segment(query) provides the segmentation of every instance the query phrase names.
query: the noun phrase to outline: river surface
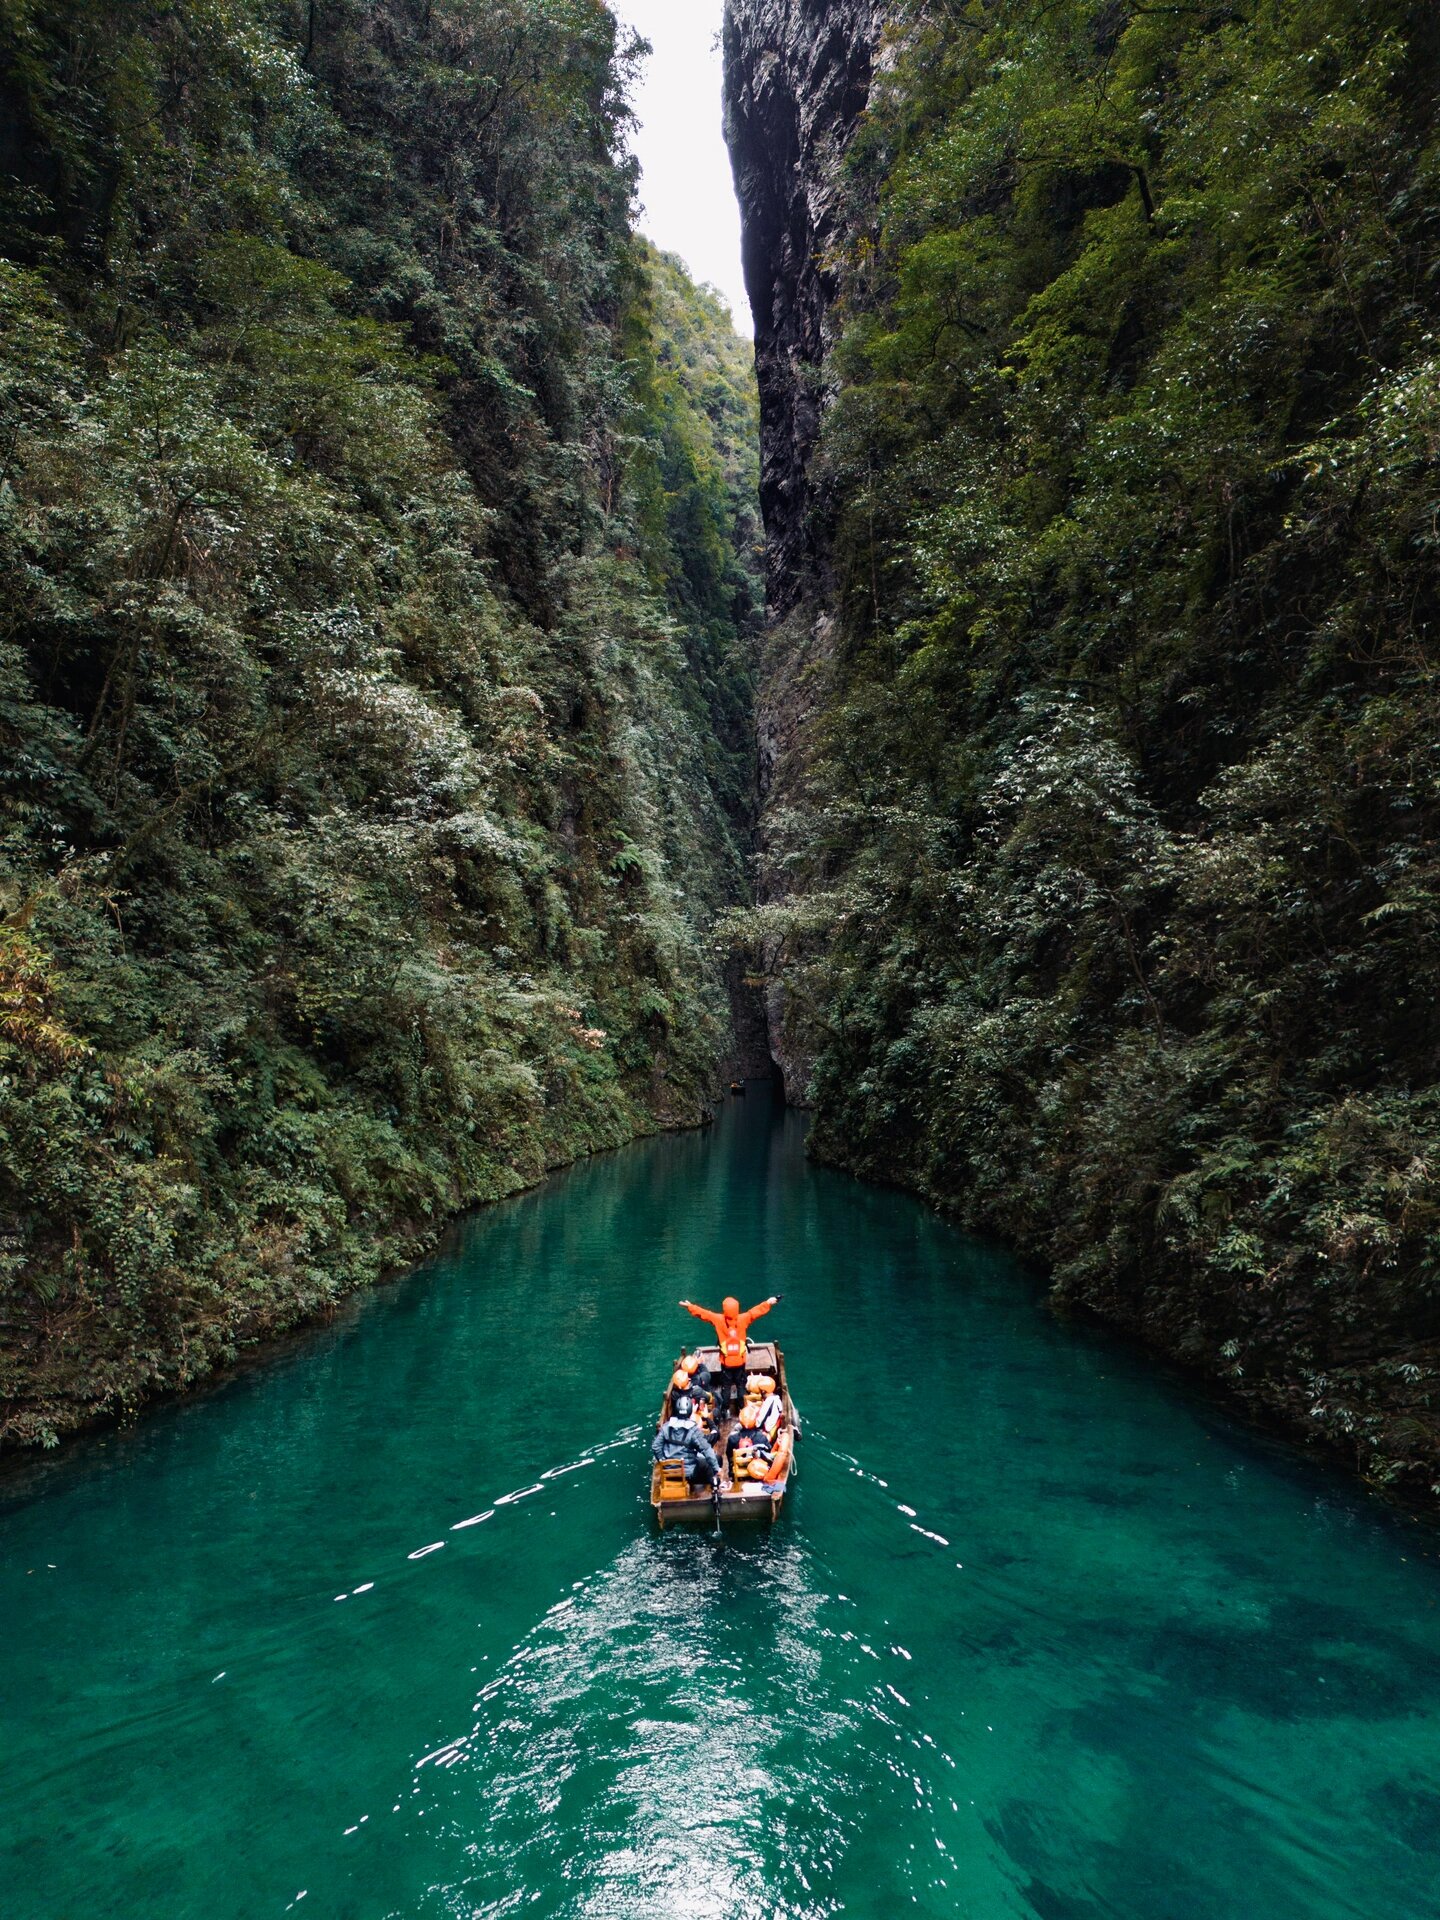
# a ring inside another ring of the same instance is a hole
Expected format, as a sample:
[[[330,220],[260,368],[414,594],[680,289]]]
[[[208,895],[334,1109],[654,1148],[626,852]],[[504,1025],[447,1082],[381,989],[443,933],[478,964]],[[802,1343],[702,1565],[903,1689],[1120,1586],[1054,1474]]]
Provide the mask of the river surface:
[[[406,1920],[519,1915],[575,1920],[894,1920],[905,1913],[1011,1920],[1428,1920],[1440,1913],[1440,1571],[1427,1538],[1326,1473],[1246,1435],[1119,1345],[1054,1324],[1026,1272],[909,1201],[806,1165],[801,1124],[753,1091],[708,1134],[665,1138],[587,1164],[464,1224],[429,1266],[274,1363],[5,1486],[0,1504],[0,1909],[7,1920]],[[762,1330],[782,1340],[805,1427],[798,1483],[777,1527],[748,1536],[653,1532],[645,1499],[652,1409],[689,1322],[676,1300],[786,1294]]]

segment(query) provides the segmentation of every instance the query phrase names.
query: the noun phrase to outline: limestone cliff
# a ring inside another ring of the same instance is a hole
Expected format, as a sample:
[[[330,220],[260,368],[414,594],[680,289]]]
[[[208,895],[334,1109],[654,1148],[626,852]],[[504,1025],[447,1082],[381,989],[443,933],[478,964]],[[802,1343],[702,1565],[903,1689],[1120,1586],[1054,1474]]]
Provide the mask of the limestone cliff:
[[[762,400],[762,497],[768,541],[771,616],[781,617],[798,604],[816,556],[807,532],[808,462],[816,442],[823,405],[822,368],[834,282],[825,260],[843,230],[843,160],[868,97],[881,11],[875,0],[728,0],[725,22],[727,132],[744,222],[744,269],[755,321],[756,362]]]
[[[726,128],[743,219],[745,276],[753,312],[762,428],[761,496],[768,544],[767,597],[769,635],[756,703],[762,819],[759,884],[761,902],[783,899],[788,852],[783,824],[805,775],[804,730],[827,678],[830,622],[824,610],[824,559],[815,524],[824,516],[810,468],[827,397],[825,362],[836,282],[828,261],[844,230],[844,158],[869,96],[884,9],[879,0],[727,0],[725,19]],[[770,1048],[792,1101],[806,1099],[811,1063],[785,1021],[782,989],[769,995]]]

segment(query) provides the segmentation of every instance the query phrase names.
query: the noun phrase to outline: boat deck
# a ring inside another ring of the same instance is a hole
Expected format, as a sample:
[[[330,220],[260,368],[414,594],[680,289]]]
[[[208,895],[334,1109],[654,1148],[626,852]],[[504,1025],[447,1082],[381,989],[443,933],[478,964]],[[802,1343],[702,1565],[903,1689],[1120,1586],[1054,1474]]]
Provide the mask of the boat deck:
[[[800,1425],[786,1383],[784,1353],[774,1342],[749,1341],[747,1372],[772,1374],[786,1409],[786,1423],[792,1435],[792,1452],[785,1476],[771,1483],[746,1479],[734,1484],[728,1470],[727,1444],[735,1423],[733,1415],[718,1423],[710,1439],[721,1464],[718,1499],[710,1488],[678,1496],[661,1494],[662,1473],[658,1462],[652,1470],[651,1502],[660,1527],[683,1522],[770,1521],[777,1517],[787,1489],[795,1477]],[[713,1345],[690,1348],[713,1373],[720,1370],[720,1349]],[[662,1398],[661,1420],[669,1414],[670,1389]]]

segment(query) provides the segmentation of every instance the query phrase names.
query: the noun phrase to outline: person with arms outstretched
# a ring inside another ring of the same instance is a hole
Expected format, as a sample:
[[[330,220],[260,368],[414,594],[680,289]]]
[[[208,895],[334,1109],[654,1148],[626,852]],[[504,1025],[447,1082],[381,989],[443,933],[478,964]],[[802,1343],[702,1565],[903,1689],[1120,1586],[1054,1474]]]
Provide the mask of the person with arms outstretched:
[[[718,1381],[714,1383],[720,1411],[738,1410],[744,1396],[748,1357],[747,1332],[751,1324],[778,1303],[780,1296],[771,1296],[745,1313],[741,1312],[738,1299],[732,1296],[725,1299],[718,1314],[683,1299],[679,1304],[694,1316],[709,1323],[715,1330],[720,1351],[721,1368]]]

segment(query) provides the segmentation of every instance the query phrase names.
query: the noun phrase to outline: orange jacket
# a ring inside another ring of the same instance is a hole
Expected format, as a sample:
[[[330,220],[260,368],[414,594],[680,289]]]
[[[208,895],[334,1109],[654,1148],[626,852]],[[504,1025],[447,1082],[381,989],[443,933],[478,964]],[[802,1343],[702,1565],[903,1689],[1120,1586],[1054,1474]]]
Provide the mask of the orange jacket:
[[[770,1311],[771,1301],[766,1300],[744,1313],[740,1313],[738,1300],[728,1296],[719,1313],[701,1308],[687,1301],[682,1303],[692,1315],[709,1323],[716,1332],[723,1367],[744,1367],[748,1358],[746,1335],[750,1324]]]

